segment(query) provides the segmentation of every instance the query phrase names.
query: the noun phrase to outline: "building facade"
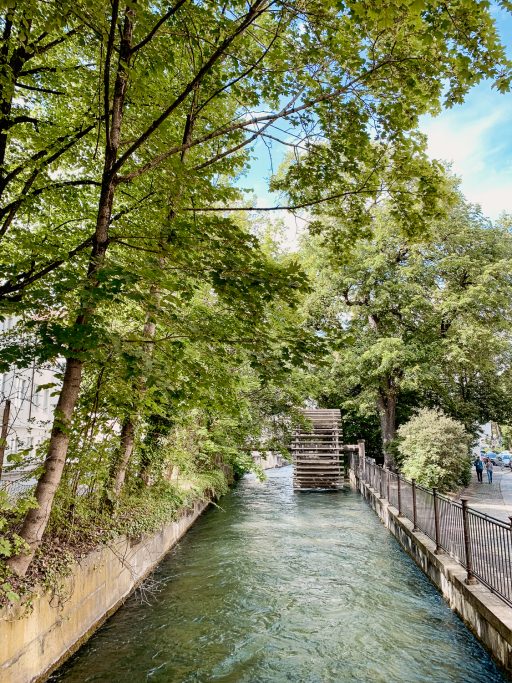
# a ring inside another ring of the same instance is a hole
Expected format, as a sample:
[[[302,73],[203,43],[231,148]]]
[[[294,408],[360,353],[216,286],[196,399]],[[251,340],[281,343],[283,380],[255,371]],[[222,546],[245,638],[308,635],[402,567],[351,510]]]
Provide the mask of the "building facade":
[[[34,364],[30,368],[18,368],[13,366],[6,372],[0,374],[0,424],[4,415],[8,400],[10,404],[2,479],[10,479],[17,478],[31,469],[37,464],[37,449],[49,437],[60,384],[58,377],[59,368],[54,365],[38,366]],[[0,322],[0,336],[16,334],[16,319],[7,318]],[[12,455],[18,455],[20,462],[15,471],[11,471],[9,466]]]

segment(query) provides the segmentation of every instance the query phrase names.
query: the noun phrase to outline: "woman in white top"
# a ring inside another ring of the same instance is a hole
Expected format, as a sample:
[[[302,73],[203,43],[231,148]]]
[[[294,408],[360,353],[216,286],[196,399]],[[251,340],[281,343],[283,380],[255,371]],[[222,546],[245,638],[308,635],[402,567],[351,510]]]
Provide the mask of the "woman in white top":
[[[491,459],[487,458],[485,466],[487,474],[488,479],[488,483],[492,484],[493,470],[493,463]]]

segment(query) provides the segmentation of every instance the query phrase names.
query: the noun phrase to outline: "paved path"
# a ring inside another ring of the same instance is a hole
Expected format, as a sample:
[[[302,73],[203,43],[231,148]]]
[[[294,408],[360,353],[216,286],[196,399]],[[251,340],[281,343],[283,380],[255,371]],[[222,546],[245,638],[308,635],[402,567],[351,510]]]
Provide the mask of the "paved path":
[[[472,480],[469,486],[461,491],[460,496],[468,498],[468,506],[478,511],[506,522],[510,522],[509,516],[512,516],[512,472],[510,468],[502,468],[495,465],[493,475],[493,484],[487,483],[487,476],[485,470],[483,473],[483,483],[478,483],[474,466],[472,469]]]

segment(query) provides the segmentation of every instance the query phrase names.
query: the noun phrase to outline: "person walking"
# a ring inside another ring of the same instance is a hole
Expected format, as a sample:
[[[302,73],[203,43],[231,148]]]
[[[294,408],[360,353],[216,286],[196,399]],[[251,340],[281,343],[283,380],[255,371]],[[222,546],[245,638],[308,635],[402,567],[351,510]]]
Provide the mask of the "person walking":
[[[491,459],[487,457],[485,467],[487,473],[488,483],[492,484],[493,476],[493,463]]]
[[[482,482],[483,481],[482,476],[484,465],[481,458],[479,457],[478,456],[474,463],[476,471],[477,476],[477,480],[478,482]]]

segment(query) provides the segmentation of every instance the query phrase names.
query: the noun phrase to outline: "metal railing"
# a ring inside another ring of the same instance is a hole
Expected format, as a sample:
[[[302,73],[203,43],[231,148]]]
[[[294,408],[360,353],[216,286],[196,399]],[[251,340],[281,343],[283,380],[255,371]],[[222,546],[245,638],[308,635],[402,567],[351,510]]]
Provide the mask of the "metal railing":
[[[7,496],[8,500],[13,501],[32,493],[35,487],[36,481],[32,472],[27,472],[14,479],[5,478],[0,480],[0,491],[3,491]]]
[[[350,468],[354,474],[371,487],[382,498],[387,499],[396,510],[413,524],[413,531],[421,531],[435,543],[435,553],[446,552],[467,570],[466,583],[471,584],[478,580],[512,607],[512,521],[507,523],[469,508],[466,499],[455,501],[441,494],[437,490],[424,487],[376,464],[372,459],[359,457],[356,452],[350,455]]]

